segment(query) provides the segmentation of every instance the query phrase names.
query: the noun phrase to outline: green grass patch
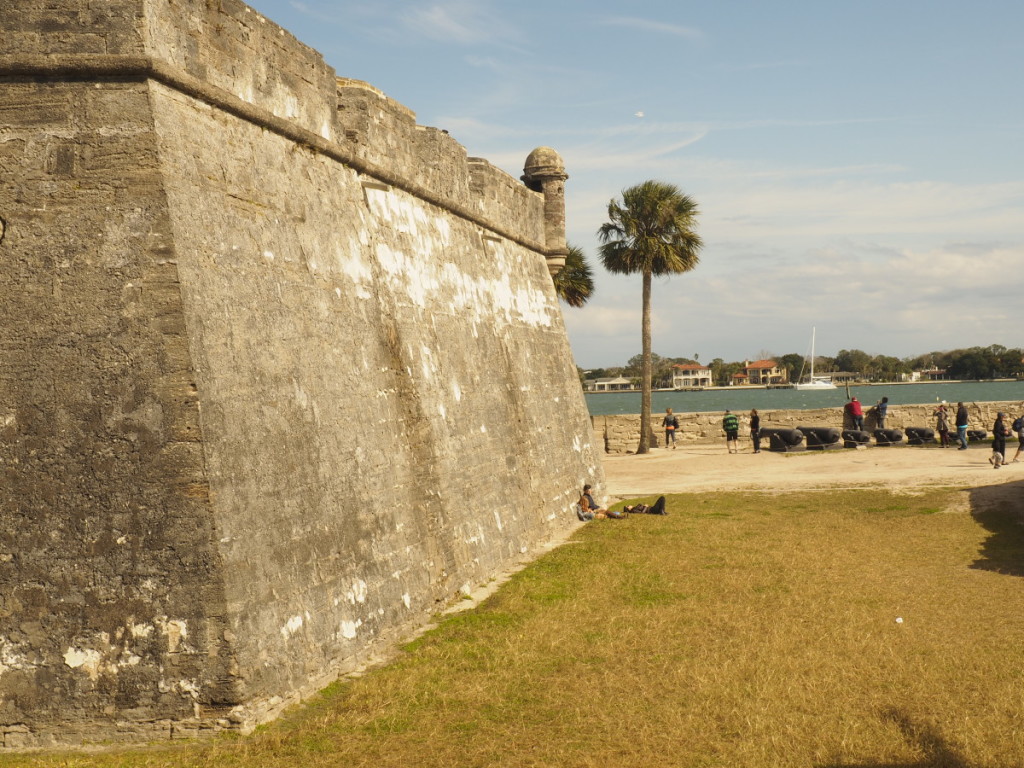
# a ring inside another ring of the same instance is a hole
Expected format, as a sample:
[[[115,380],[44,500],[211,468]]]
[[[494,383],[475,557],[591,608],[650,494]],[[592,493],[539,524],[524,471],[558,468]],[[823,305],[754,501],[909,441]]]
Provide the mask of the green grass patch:
[[[790,494],[749,493],[670,496],[668,517],[634,516],[624,521],[596,521],[581,529],[572,545],[560,548],[520,572],[478,608],[444,618],[436,628],[407,645],[391,665],[332,687],[251,737],[219,739],[174,750],[151,749],[96,755],[39,755],[0,757],[0,765],[110,768],[114,766],[200,766],[273,768],[487,766],[716,766],[743,767],[936,766],[971,768],[1024,765],[1020,695],[1024,650],[1024,529],[1017,509],[990,503],[973,514],[961,491],[934,490],[911,496],[863,490]]]

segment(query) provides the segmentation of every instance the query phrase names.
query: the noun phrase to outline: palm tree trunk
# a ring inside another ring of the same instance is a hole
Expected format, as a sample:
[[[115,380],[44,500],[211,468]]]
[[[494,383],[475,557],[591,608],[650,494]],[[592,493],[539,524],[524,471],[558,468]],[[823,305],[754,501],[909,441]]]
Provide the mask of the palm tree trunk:
[[[644,454],[650,451],[652,378],[651,301],[652,271],[648,269],[643,272],[642,291],[642,352],[641,375],[641,413],[640,436],[637,454]]]

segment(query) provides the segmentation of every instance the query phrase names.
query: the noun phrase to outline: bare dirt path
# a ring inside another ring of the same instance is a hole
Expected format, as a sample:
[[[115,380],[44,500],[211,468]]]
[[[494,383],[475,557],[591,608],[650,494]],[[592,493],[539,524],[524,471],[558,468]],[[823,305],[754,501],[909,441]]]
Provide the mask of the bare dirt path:
[[[991,453],[987,445],[972,446],[966,451],[927,446],[879,447],[804,452],[787,454],[764,451],[755,455],[746,443],[743,454],[727,454],[724,442],[720,444],[681,445],[678,449],[654,449],[647,455],[604,455],[603,460],[609,504],[620,499],[656,494],[729,490],[761,490],[790,491],[806,489],[864,488],[879,487],[904,488],[944,486],[963,488],[974,488],[1024,480],[1024,458],[994,471],[988,460]],[[1017,446],[1016,441],[1008,441],[1008,458],[1012,458]]]

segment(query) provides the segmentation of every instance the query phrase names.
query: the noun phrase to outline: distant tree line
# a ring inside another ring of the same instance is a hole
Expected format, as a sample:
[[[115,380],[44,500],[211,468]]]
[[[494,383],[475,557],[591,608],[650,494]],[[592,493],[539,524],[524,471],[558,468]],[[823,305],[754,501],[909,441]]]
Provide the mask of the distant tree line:
[[[966,380],[1024,377],[1024,351],[1019,348],[1006,348],[1002,344],[930,353],[902,359],[884,355],[872,355],[861,350],[840,350],[834,357],[815,356],[815,374],[843,372],[856,374],[859,380],[873,382],[901,381],[914,371],[943,370],[947,378]],[[671,388],[675,364],[699,364],[697,357],[665,357],[651,353],[653,386],[659,388]],[[581,380],[621,376],[639,382],[641,375],[642,355],[635,355],[623,366],[580,371]],[[716,358],[706,365],[711,369],[714,384],[722,386],[727,385],[733,375],[743,370],[744,361],[725,362],[722,358]],[[805,355],[790,353],[781,356],[762,354],[761,359],[771,359],[788,372],[790,382],[798,379],[805,363]]]

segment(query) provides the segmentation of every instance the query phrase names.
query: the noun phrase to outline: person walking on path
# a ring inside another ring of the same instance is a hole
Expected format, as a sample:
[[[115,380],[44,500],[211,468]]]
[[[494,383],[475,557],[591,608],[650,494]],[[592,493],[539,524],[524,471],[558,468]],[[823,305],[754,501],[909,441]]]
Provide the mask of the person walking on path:
[[[992,446],[993,452],[989,461],[996,470],[1005,462],[1005,453],[1006,437],[1012,434],[1005,422],[1005,414],[998,411],[996,420],[993,426],[993,441]]]
[[[1018,439],[1018,446],[1011,463],[1019,463],[1019,457],[1024,447],[1024,415],[1016,419],[1011,426],[1016,432]]]
[[[968,412],[963,402],[958,402],[957,406],[957,410],[955,418],[955,424],[957,431],[957,438],[960,444],[959,450],[966,450],[968,446],[967,444]]]
[[[738,438],[739,424],[737,416],[727,409],[722,422],[722,428],[726,435],[728,453],[738,453]]]
[[[750,413],[750,432],[754,450],[753,451],[755,454],[760,453],[760,418],[756,409],[752,409]]]
[[[860,402],[856,397],[852,397],[846,406],[846,411],[852,421],[852,428],[859,431],[863,431],[863,410]]]
[[[950,446],[949,435],[949,425],[947,404],[944,400],[937,409],[932,413],[936,418],[936,430],[939,434],[941,447],[946,448]]]
[[[670,442],[674,450],[676,447],[676,431],[679,427],[679,422],[671,407],[666,408],[666,414],[663,420],[663,426],[665,430],[665,447],[667,448]]]

